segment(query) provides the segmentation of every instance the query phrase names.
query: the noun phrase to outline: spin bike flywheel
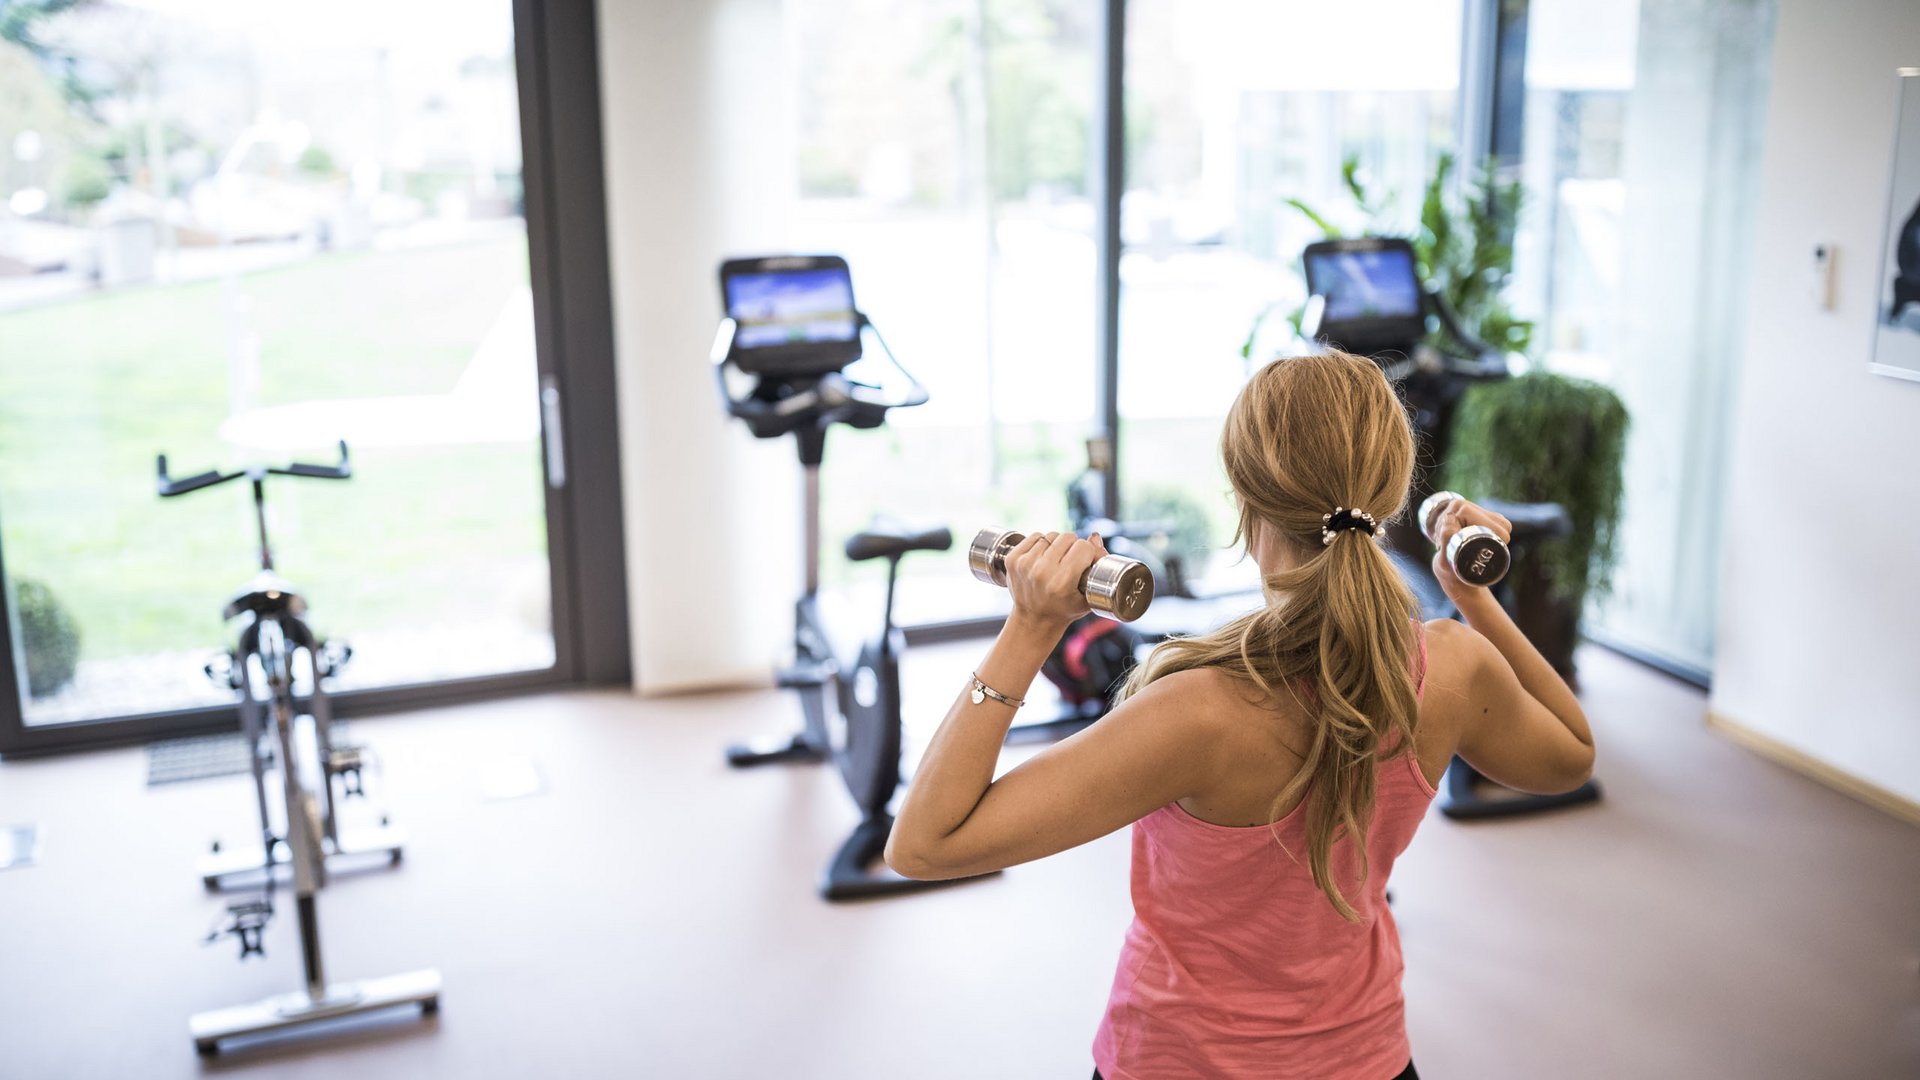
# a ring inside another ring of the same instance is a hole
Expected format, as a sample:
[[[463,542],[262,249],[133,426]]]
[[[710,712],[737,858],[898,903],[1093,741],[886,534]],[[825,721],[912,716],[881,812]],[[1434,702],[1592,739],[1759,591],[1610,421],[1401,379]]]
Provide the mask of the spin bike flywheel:
[[[838,716],[830,720],[832,756],[854,800],[866,816],[883,812],[899,785],[902,742],[898,655],[905,647],[904,633],[894,628],[885,649],[871,641],[863,645],[854,668],[837,675]]]

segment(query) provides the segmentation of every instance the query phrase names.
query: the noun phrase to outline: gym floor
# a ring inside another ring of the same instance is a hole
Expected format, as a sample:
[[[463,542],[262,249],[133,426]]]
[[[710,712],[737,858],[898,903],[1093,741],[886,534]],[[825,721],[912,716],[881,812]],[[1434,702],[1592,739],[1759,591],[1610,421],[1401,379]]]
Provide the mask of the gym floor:
[[[232,943],[197,944],[219,911],[192,869],[210,836],[244,834],[250,794],[241,777],[146,788],[140,748],[0,765],[0,823],[39,822],[46,836],[41,865],[0,873],[0,1075],[13,1080],[188,1077],[218,1071],[265,1077],[743,1077],[1082,1080],[1128,910],[1125,832],[996,878],[915,896],[833,907],[814,898],[815,877],[854,818],[831,770],[804,766],[730,775],[719,753],[728,740],[787,727],[793,706],[773,690],[647,701],[617,691],[555,694],[364,721],[357,729],[387,761],[376,791],[411,837],[404,866],[339,877],[320,897],[326,965],[336,980],[438,966],[447,987],[439,1018],[375,1020],[326,1041],[237,1049],[203,1064],[187,1039],[187,1015],[294,989],[300,976],[290,910],[269,931],[267,959],[236,963]],[[1432,816],[1394,879],[1415,1059],[1429,1078],[1920,1077],[1920,833],[1704,731],[1702,695],[1605,651],[1581,654],[1585,702],[1601,742],[1602,804],[1535,819],[1463,825]],[[982,648],[967,643],[913,650],[904,677],[921,739]],[[547,780],[543,795],[489,802],[486,778],[531,757]]]

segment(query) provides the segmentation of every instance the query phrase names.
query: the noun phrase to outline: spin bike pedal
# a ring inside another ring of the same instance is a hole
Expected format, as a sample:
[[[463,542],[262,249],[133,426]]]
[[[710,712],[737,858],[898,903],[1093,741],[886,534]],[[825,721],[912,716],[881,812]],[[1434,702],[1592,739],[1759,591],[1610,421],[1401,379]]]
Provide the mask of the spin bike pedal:
[[[352,646],[346,642],[330,640],[322,643],[314,655],[321,669],[319,673],[324,676],[338,674],[351,659],[353,654]]]
[[[232,653],[222,652],[209,659],[203,667],[206,677],[217,686],[230,690],[239,689],[238,666]]]
[[[226,925],[209,934],[206,943],[210,945],[222,936],[232,934],[240,940],[240,959],[244,961],[250,955],[264,956],[264,931],[273,913],[272,905],[263,898],[232,902],[228,906]]]
[[[365,796],[363,777],[364,747],[356,746],[336,747],[330,754],[327,766],[328,775],[341,777],[343,797]]]

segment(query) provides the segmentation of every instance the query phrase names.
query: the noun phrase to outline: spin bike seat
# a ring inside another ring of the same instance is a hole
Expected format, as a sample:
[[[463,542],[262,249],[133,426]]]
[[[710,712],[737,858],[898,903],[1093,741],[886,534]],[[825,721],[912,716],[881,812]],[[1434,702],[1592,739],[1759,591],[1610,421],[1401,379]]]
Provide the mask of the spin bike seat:
[[[952,546],[952,537],[948,528],[940,527],[916,530],[894,522],[876,521],[868,529],[849,538],[845,546],[846,557],[851,561],[863,561],[878,558],[897,558],[908,552],[920,550],[945,551]]]
[[[298,615],[304,612],[306,605],[304,599],[290,583],[274,574],[263,571],[250,580],[242,589],[231,598],[223,611],[223,617],[230,620],[245,612],[251,612],[259,618],[282,614]]]

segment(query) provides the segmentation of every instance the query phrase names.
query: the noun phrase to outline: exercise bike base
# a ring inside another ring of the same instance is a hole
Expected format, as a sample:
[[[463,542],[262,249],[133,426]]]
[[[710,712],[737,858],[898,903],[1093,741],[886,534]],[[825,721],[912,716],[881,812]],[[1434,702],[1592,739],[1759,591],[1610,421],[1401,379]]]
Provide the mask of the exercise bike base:
[[[188,1022],[196,1050],[203,1055],[216,1054],[222,1040],[282,1032],[315,1022],[358,1015],[410,1005],[418,1005],[423,1019],[437,1013],[442,984],[440,973],[432,969],[326,986],[325,996],[317,998],[303,991],[280,995],[253,1004],[224,1008],[196,1014]]]
[[[727,748],[727,760],[732,767],[741,768],[778,763],[815,763],[827,760],[829,755],[826,747],[809,741],[802,735],[797,734],[785,740],[770,739],[732,745]]]
[[[337,869],[370,868],[368,856],[384,856],[388,866],[398,865],[403,859],[404,834],[391,825],[343,831],[339,844],[326,844],[326,858],[330,873]],[[266,859],[259,846],[243,846],[203,856],[199,866],[204,888],[218,892],[231,887],[255,887],[262,881],[266,872]],[[277,841],[273,851],[273,873],[283,873],[289,865],[284,841]],[[336,868],[333,864],[337,860],[354,866]]]
[[[1444,788],[1439,801],[1442,814],[1456,820],[1472,820],[1521,815],[1575,806],[1598,801],[1602,792],[1596,781],[1591,779],[1572,791],[1551,795],[1540,795],[1516,792],[1498,796],[1482,795],[1478,789],[1478,785],[1492,783],[1460,759],[1454,759],[1443,779]]]
[[[962,878],[928,881],[906,878],[895,873],[881,861],[893,821],[890,815],[882,814],[862,822],[835,855],[821,884],[821,895],[831,902],[885,896],[947,886],[995,875],[1000,871]]]

